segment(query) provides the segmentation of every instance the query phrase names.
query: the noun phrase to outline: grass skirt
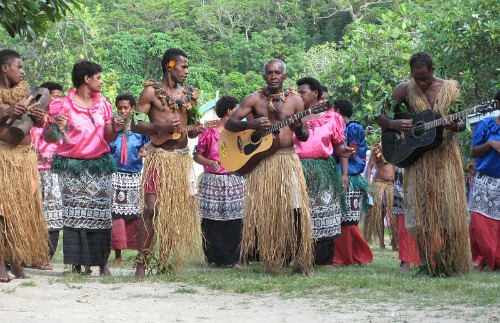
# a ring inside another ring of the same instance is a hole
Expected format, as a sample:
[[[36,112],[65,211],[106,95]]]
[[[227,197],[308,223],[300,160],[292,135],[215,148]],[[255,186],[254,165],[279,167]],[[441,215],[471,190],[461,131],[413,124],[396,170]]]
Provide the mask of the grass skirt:
[[[281,268],[287,258],[291,258],[295,266],[302,266],[306,269],[312,268],[313,262],[313,251],[314,245],[308,199],[305,181],[300,161],[293,147],[285,149],[281,149],[275,154],[265,159],[248,174],[247,183],[248,194],[245,204],[241,253],[241,258],[245,259],[258,249],[260,260],[264,262],[267,272],[275,272]]]
[[[397,239],[397,215],[392,213],[392,207],[394,199],[394,182],[377,179],[371,184],[374,192],[374,204],[369,213],[365,218],[363,230],[363,235],[367,242],[372,242],[375,238],[383,235],[384,227],[383,223],[386,216],[390,216],[389,220],[391,228],[390,233],[391,239]],[[385,196],[386,207],[385,209],[383,202]],[[395,245],[397,246],[397,241]]]
[[[427,152],[413,164],[405,169],[404,185],[405,191],[405,203],[407,208],[406,219],[406,226],[410,231],[415,233],[431,275],[449,275],[468,272],[470,268],[470,256],[467,227],[467,207],[462,162],[459,148],[456,138],[450,131],[444,130],[444,139],[441,146],[433,150]],[[458,84],[454,81],[445,81],[435,100],[434,110],[444,116],[448,114],[448,109],[458,97]],[[426,97],[414,82],[410,82],[409,89],[409,102],[415,114],[427,109],[428,105]]]
[[[190,179],[193,173],[193,162],[188,150],[176,151],[167,151],[161,148],[149,147],[144,166],[144,170],[142,194],[143,207],[145,207],[145,186],[152,184],[157,192],[157,196],[154,208],[153,219],[154,235],[151,248],[146,256],[145,262],[148,267],[154,266],[161,271],[169,267],[169,257],[172,251],[174,264],[177,271],[182,271],[183,260],[197,252],[201,252],[201,229],[198,202],[196,196],[191,194],[192,188]]]
[[[34,150],[31,146],[23,145],[16,146],[0,141],[0,244],[0,260],[9,260],[15,262],[23,262],[27,264],[41,264],[49,260],[48,235],[46,223],[43,213],[41,195],[37,167],[37,158]]]

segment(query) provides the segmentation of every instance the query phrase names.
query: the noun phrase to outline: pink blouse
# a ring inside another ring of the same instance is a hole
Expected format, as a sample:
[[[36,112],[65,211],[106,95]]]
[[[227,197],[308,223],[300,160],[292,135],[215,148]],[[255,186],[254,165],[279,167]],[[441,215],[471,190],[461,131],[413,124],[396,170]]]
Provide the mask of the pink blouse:
[[[298,141],[294,133],[295,149],[299,157],[303,159],[311,159],[328,158],[333,154],[335,145],[342,143],[345,139],[345,124],[340,114],[336,112],[329,110],[324,115],[317,119],[306,121],[309,132],[309,139],[305,142]]]
[[[32,144],[35,148],[38,158],[38,170],[48,170],[51,168],[52,158],[56,150],[59,143],[47,143],[43,138],[42,134],[46,123],[40,128],[34,127],[31,129],[30,133],[32,140]]]
[[[224,168],[220,162],[218,151],[218,142],[220,134],[216,128],[206,128],[204,132],[199,135],[198,138],[197,152],[201,152],[202,156],[210,160],[217,160],[220,168],[216,173],[211,166],[204,166],[204,171],[208,173],[219,174],[227,174],[228,172]]]
[[[50,105],[49,110],[50,115],[53,117],[65,113],[68,117],[68,127],[61,143],[57,150],[57,155],[64,157],[79,159],[92,159],[100,157],[110,151],[109,145],[104,138],[104,129],[105,125],[112,122],[112,105],[103,97],[98,93],[92,94],[93,102],[93,106],[89,108],[84,108],[77,105],[73,102],[75,91],[69,88],[69,95],[63,98],[53,100]]]

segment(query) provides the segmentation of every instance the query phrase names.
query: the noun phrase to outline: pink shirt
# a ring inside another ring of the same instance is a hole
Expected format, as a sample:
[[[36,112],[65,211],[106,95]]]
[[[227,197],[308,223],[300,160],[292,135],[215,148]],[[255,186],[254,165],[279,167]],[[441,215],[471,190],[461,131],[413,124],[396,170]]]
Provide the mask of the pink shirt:
[[[220,161],[218,150],[218,142],[220,134],[216,128],[206,128],[205,131],[198,136],[198,142],[197,151],[201,153],[203,157],[204,157],[210,160],[217,160],[220,168],[218,172],[215,172],[212,167],[208,166],[204,166],[204,171],[208,173],[219,174],[225,174],[229,172],[224,169]]]
[[[56,150],[59,143],[47,143],[43,138],[42,134],[46,123],[40,128],[33,127],[30,132],[32,140],[32,144],[35,148],[37,154],[38,160],[38,170],[49,170],[51,167],[52,157]]]
[[[299,157],[303,159],[311,159],[328,158],[334,153],[334,146],[344,141],[345,139],[345,124],[340,114],[330,110],[318,119],[311,120],[307,120],[306,123],[310,134],[308,140],[305,142],[298,141],[294,133],[295,149]]]
[[[69,95],[63,98],[53,100],[50,105],[49,110],[50,115],[53,117],[63,113],[68,116],[68,127],[65,134],[66,140],[64,139],[57,150],[57,155],[64,157],[79,159],[92,159],[100,157],[110,151],[109,145],[104,138],[104,129],[105,125],[112,122],[112,107],[110,103],[98,93],[92,94],[93,102],[93,106],[89,108],[78,107],[73,101],[75,91],[69,88]]]

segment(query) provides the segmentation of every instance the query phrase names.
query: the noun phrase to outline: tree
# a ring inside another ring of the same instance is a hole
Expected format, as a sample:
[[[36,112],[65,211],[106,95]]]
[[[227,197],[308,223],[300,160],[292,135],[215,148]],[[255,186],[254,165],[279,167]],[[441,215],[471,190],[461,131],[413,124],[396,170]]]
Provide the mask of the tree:
[[[35,0],[5,0],[0,2],[0,23],[12,38],[17,35],[22,38],[27,38],[30,42],[42,35],[50,26],[50,22],[55,22],[62,19],[68,12],[71,12],[72,8],[79,8],[80,0],[47,0],[43,1]]]

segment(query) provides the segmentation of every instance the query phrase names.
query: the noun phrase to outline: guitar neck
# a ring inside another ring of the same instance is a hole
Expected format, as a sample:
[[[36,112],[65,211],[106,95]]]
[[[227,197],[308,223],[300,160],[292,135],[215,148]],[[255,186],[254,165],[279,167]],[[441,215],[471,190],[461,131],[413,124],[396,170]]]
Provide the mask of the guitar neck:
[[[197,125],[195,124],[191,125],[181,126],[179,132],[188,132],[192,130],[195,130],[197,126]],[[216,121],[209,121],[202,124],[203,127],[206,128],[210,128],[218,126],[218,120],[214,120]]]
[[[294,117],[296,116],[299,120],[308,115],[312,113],[311,107],[302,112],[300,112],[296,114],[278,122],[270,127],[270,128],[263,132],[262,131],[262,136],[265,136],[271,133],[273,133],[286,126],[290,125],[293,121]]]
[[[443,126],[446,124],[447,120],[454,121],[462,119],[468,115],[472,113],[479,112],[477,111],[482,110],[486,107],[490,106],[494,107],[496,103],[495,104],[495,101],[485,104],[479,105],[453,114],[424,124],[423,126],[425,130],[427,130],[441,126]]]

